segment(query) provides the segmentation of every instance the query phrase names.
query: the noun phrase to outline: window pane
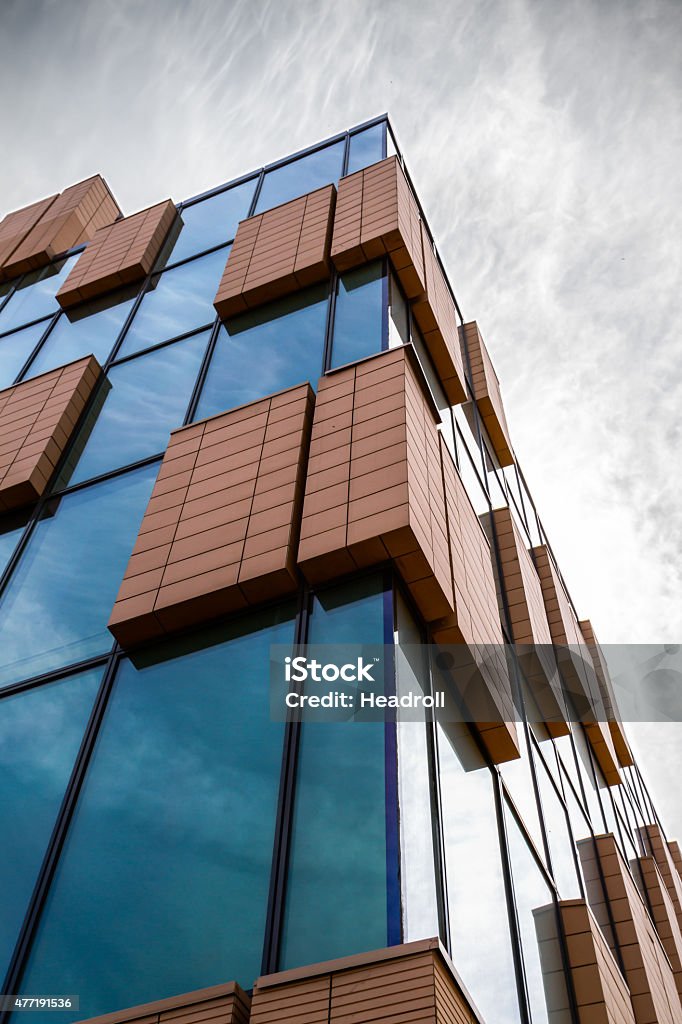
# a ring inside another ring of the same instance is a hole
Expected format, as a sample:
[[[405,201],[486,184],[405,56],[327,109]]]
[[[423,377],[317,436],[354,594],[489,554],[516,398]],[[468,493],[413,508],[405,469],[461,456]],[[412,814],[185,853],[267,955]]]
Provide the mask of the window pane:
[[[59,318],[23,379],[28,379],[91,354],[95,356],[101,365],[105,362],[132,306],[138,289],[132,293],[127,289],[101,301],[81,305],[71,312],[64,312]]]
[[[338,367],[380,352],[383,346],[384,298],[384,262],[379,260],[342,274],[339,279],[335,313],[332,360],[332,367]]]
[[[185,340],[149,353],[111,368],[104,386],[104,400],[101,406],[97,403],[84,426],[76,445],[77,452],[83,443],[83,451],[70,481],[76,483],[165,450],[171,429],[181,427],[210,334],[206,331]],[[60,482],[64,484],[75,459],[75,455]]]
[[[74,763],[103,671],[96,669],[0,700],[0,833],[12,841],[0,843],[0,875],[3,881],[3,908],[0,917],[0,974],[4,975],[19,931]]]
[[[66,496],[49,504],[42,519],[37,525],[0,601],[0,684],[7,684],[104,652],[110,648],[113,640],[106,626],[159,467],[151,466]]]
[[[579,886],[573,844],[564,807],[552,783],[549,775],[540,757],[536,754],[535,763],[543,815],[552,861],[553,877],[561,898],[566,899],[579,898],[581,894]]]
[[[256,208],[256,213],[272,208],[330,183],[336,183],[341,175],[345,141],[341,141],[266,173]]]
[[[382,160],[384,156],[384,142],[386,135],[386,126],[385,121],[350,137],[349,165],[347,173],[349,174]]]
[[[23,983],[23,990],[80,992],[80,1011],[59,1015],[68,1022],[235,979],[247,989],[260,974],[282,752],[283,725],[271,721],[269,713],[269,648],[272,643],[293,643],[293,608],[289,604],[214,630],[165,650],[160,654],[122,663]]]
[[[225,248],[154,277],[151,290],[145,295],[121,346],[118,356],[128,355],[213,322],[216,314],[213,305],[219,282],[227,260],[229,249]]]
[[[293,827],[280,967],[287,968],[382,947],[387,944],[385,768],[385,736],[383,723],[306,722],[301,729]],[[327,590],[315,598],[308,637],[311,643],[383,643],[383,598],[381,578],[372,576]]]
[[[0,390],[13,384],[22,367],[38,343],[46,329],[48,322],[44,321],[40,323],[0,338]]]
[[[257,180],[252,180],[184,208],[180,215],[184,225],[168,259],[169,264],[206,250],[234,238],[239,221],[247,217]]]
[[[221,327],[195,417],[201,419],[306,381],[315,387],[322,372],[327,310],[327,285],[319,285],[234,318]]]
[[[10,329],[56,312],[59,307],[54,297],[73,267],[79,256],[73,256],[66,260],[59,261],[25,276],[15,293],[0,314],[0,333]]]
[[[505,809],[516,909],[520,929],[526,982],[533,1024],[545,1024],[556,1019],[554,1014],[549,1015],[543,978],[547,976],[553,1007],[568,1007],[569,1000],[562,971],[557,922],[551,893],[536,864],[524,839],[510,813]],[[541,960],[540,953],[541,947],[543,955]]]
[[[409,312],[408,305],[393,273],[389,272],[389,309],[388,332],[388,347],[391,348],[406,344],[410,341],[409,321]]]
[[[438,725],[439,767],[452,950],[453,961],[485,1020],[494,1021],[498,1024],[518,1024],[519,1016],[511,943],[507,921],[507,910],[491,776],[488,767],[480,767],[480,757],[464,725],[443,727]]]
[[[22,534],[30,515],[31,509],[13,513],[5,513],[0,519],[0,576],[4,570]]]

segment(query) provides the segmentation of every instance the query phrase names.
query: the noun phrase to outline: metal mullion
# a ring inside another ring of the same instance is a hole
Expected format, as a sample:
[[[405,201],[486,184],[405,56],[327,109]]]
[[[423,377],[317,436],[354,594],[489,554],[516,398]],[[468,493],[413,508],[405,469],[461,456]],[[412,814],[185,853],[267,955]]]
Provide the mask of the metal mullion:
[[[504,793],[499,772],[491,772],[502,870],[510,936],[520,1015],[522,1024],[532,1024],[531,1020],[522,942],[515,897],[508,837],[504,812]]]
[[[113,647],[100,655],[93,656],[80,662],[70,663],[57,669],[10,684],[0,688],[0,701],[7,697],[13,696],[32,689],[55,682],[68,677],[97,667],[101,665],[105,665],[113,652]]]
[[[249,208],[246,220],[254,215],[258,200],[261,192],[265,174],[265,166],[260,171]]]
[[[284,729],[279,789],[275,823],[275,830],[261,968],[262,975],[277,972],[279,966],[293,822],[295,791],[301,728],[300,714],[296,708],[289,714]],[[307,642],[312,594],[307,584],[304,580],[299,589],[299,596],[292,647],[295,656],[304,650]]]
[[[188,405],[185,417],[183,421],[183,425],[187,425],[193,421],[207,376],[220,333],[221,322],[220,317],[216,317],[212,327],[208,343],[199,370]]]
[[[335,322],[335,316],[339,279],[339,274],[332,265],[329,284],[327,313],[325,325],[325,337],[323,350],[322,377],[332,368],[333,348],[333,341]]]
[[[584,888],[576,842],[570,817],[567,801],[563,793],[559,789],[535,738],[528,728],[527,735],[528,747],[531,764],[531,773],[536,790],[543,841],[546,848],[548,866],[554,877],[553,862],[551,858],[548,835],[539,783],[536,774],[535,756],[538,756],[549,780],[550,785],[557,796],[564,814],[578,886],[582,896],[584,897]],[[558,757],[557,764],[559,779],[563,781],[562,770]],[[555,881],[555,887],[558,893],[558,885]],[[553,746],[555,757],[557,752]]]
[[[189,263],[214,253],[234,243],[234,238],[220,242],[206,249],[187,256],[173,263],[167,263],[161,268],[156,267],[153,271],[152,275],[159,275],[176,269]]]
[[[114,368],[129,362],[141,356],[149,354],[183,341],[202,333],[212,329],[216,320],[193,329],[180,335],[158,342],[148,347],[125,355],[110,363],[108,369]]]
[[[60,500],[64,497],[77,492],[118,477],[161,461],[165,452],[161,451],[134,462],[108,471],[97,476],[86,479],[73,484],[69,484],[58,490],[51,492],[45,499],[45,503],[54,500]]]
[[[32,945],[67,836],[110,697],[120,656],[113,653],[109,659],[88,722],[40,869],[10,962],[2,990],[8,993],[19,991],[22,977],[26,968]],[[0,1024],[7,1024],[11,1011],[0,1012]]]
[[[398,757],[397,713],[395,720],[384,720],[384,769],[386,864],[386,930],[387,946],[397,945],[404,941],[400,849],[399,772]],[[395,631],[396,615],[393,586],[393,571],[387,566],[383,573],[383,638],[384,650],[389,653],[390,664],[384,664],[384,694],[396,695]]]
[[[345,134],[345,140],[344,151],[342,161],[342,166],[340,178],[342,178],[347,175],[348,171],[349,158],[350,154],[350,133],[348,130]]]
[[[5,339],[26,329],[37,325],[44,321],[46,323],[57,315],[60,311],[58,308],[55,313],[51,313],[34,319],[34,320],[21,324],[12,328],[0,335],[0,341],[4,341]]]
[[[14,382],[15,385],[21,383],[39,352],[45,344],[62,314],[62,310],[58,309],[47,324],[45,331],[42,333],[38,341],[21,368]]]

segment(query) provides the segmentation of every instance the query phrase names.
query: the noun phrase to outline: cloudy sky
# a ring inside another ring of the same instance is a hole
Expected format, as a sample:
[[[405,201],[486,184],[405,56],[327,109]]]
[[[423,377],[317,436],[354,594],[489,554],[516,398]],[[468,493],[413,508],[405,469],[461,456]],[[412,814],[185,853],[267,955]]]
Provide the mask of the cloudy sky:
[[[680,39],[682,4],[671,0],[343,0],[2,0],[0,47],[3,132],[0,211],[10,210],[98,171],[105,175],[126,213],[169,195],[178,201],[388,109],[466,319],[478,319],[501,378],[516,449],[581,617],[590,617],[602,641],[613,643],[673,642],[682,640],[682,504],[678,497],[682,392],[682,329],[679,297],[682,190],[680,182]],[[682,839],[676,785],[682,766],[680,727],[637,727],[633,734],[666,818]]]

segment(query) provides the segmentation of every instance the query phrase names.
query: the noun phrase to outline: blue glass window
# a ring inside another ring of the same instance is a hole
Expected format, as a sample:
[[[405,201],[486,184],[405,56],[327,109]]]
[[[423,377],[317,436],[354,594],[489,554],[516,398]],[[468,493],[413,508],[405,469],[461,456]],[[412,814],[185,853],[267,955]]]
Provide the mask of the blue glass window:
[[[167,445],[170,431],[182,425],[202,359],[208,342],[209,332],[205,331],[179,342],[158,349],[112,367],[103,388],[104,402],[96,404],[82,430],[82,436],[76,443],[76,449],[84,442],[82,454],[70,479],[73,484],[163,451]]]
[[[104,652],[112,646],[112,638],[106,627],[155,479],[158,467],[150,466],[73,493],[48,504],[44,516],[37,525],[0,600],[0,684],[12,683]]]
[[[385,723],[306,723],[302,726],[301,733],[280,970],[385,946],[387,942]],[[384,609],[381,577],[371,576],[329,589],[315,598],[308,637],[311,643],[383,643]]]
[[[293,606],[286,605],[213,630],[206,639],[177,643],[162,654],[121,664],[111,699],[23,983],[23,991],[79,991],[81,1010],[59,1016],[69,1021],[236,979],[246,989],[260,974],[282,752],[283,724],[271,721],[269,711],[269,650],[272,643],[293,643]]]
[[[275,207],[330,183],[336,183],[341,175],[345,142],[343,140],[267,172],[264,177],[263,183],[256,207],[256,213]]]
[[[59,307],[55,298],[56,293],[70,272],[79,256],[73,256],[68,259],[59,261],[25,276],[17,289],[0,313],[0,333],[38,319],[55,313]]]
[[[239,221],[247,217],[257,181],[256,177],[249,181],[188,206],[181,211],[182,229],[167,262],[175,262],[233,239],[236,234]]]
[[[386,123],[384,122],[351,136],[348,166],[348,175],[382,160],[384,155],[386,132]]]
[[[327,310],[327,286],[319,285],[235,318],[221,327],[196,414],[198,420],[306,381],[315,387],[322,372]]]
[[[84,732],[101,677],[101,669],[95,669],[0,700],[0,833],[12,841],[0,843],[0,874],[3,891],[3,907],[0,916],[0,975],[4,975],[14,946]]]
[[[30,515],[30,510],[23,510],[17,513],[5,513],[0,519],[0,576],[4,570],[17,544]]]
[[[212,323],[216,316],[213,303],[228,256],[229,248],[225,248],[155,276],[151,290],[146,293],[125,336],[118,356],[128,355]]]
[[[33,361],[23,379],[28,379],[91,354],[95,356],[100,364],[104,363],[112,350],[114,343],[133,304],[135,295],[127,290],[94,303],[80,305],[72,311],[61,315]]]
[[[378,260],[345,273],[339,278],[335,312],[332,355],[332,368],[338,367],[380,352],[384,346],[384,337],[387,332],[386,301],[386,281],[384,263]]]
[[[0,390],[10,386],[15,380],[23,366],[35,348],[46,329],[48,323],[44,321],[0,338]]]

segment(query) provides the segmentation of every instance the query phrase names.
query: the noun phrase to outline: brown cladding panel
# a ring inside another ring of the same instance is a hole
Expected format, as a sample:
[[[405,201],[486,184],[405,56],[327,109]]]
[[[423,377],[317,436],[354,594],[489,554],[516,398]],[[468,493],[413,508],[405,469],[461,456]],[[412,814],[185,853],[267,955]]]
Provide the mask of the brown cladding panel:
[[[120,214],[119,208],[106,183],[98,174],[68,188],[45,206],[40,217],[22,237],[17,233],[16,243],[11,249],[8,244],[0,271],[0,277],[11,277],[46,265],[56,256],[75,246],[91,240],[98,229],[114,222]]]
[[[578,719],[583,723],[588,740],[608,786],[622,783],[620,766],[608,722],[592,658],[581,631],[578,621],[560,577],[554,565],[547,545],[540,545],[532,549],[535,562],[541,582],[544,601],[553,642],[556,646],[558,663],[564,680],[572,695]]]
[[[649,824],[639,829],[642,844],[647,851],[651,851],[667,889],[680,927],[682,930],[682,880],[676,866],[672,853],[659,825],[655,824]]]
[[[436,938],[393,947],[259,978],[255,983],[252,1000],[251,1024],[402,1024],[477,1024],[481,1021],[445,952]]]
[[[678,1024],[682,1017],[682,1008],[671,966],[660,938],[629,870],[623,859],[614,836],[610,834],[579,841],[578,846],[590,906],[603,931],[608,935],[612,926],[615,932],[615,939],[620,951],[637,1024]]]
[[[623,724],[620,719],[612,683],[605,657],[589,620],[580,620],[579,625],[584,640],[588,647],[593,662],[607,720],[613,742],[620,764],[624,767],[633,765],[634,761],[625,734]]]
[[[250,1017],[251,999],[234,981],[223,984],[163,999],[88,1019],[81,1024],[205,1024],[249,1024]]]
[[[674,905],[660,871],[653,856],[639,857],[639,865],[648,903],[656,929],[669,959],[674,975],[678,994],[682,999],[682,931],[678,922]]]
[[[292,592],[296,589],[295,554],[313,402],[312,389],[306,383],[173,432],[109,622],[109,629],[125,648]]]
[[[0,510],[8,510],[32,503],[43,494],[60,458],[73,434],[77,421],[101,374],[101,369],[93,355],[36,377],[0,392]]]
[[[437,427],[437,415],[410,347],[386,352],[323,377],[319,384],[312,434],[298,558],[303,573],[312,584],[387,561],[393,562],[425,621],[436,624],[439,643],[459,645],[455,657],[460,675],[474,676],[479,684],[475,718],[495,761],[518,757],[510,685],[505,661],[489,545]]]
[[[468,351],[472,380],[473,394],[494,448],[495,453],[502,466],[513,465],[514,455],[511,443],[498,379],[476,322],[472,321],[463,325],[462,331],[464,343]]]
[[[512,638],[521,667],[527,679],[543,721],[552,736],[566,735],[570,731],[567,722],[568,718],[552,644],[552,639],[545,609],[541,584],[534,564],[509,508],[500,508],[492,512],[494,528],[499,548],[501,577],[500,583],[504,590],[504,595],[509,615]]]
[[[214,302],[215,307],[220,317],[227,318],[328,278],[330,273],[329,255],[336,190],[332,184],[240,222]]]
[[[533,910],[549,1019],[552,1024],[568,1024],[572,1020],[567,997],[557,934],[557,913],[560,919],[578,1015],[579,1024],[636,1024],[629,989],[597,923],[584,900],[577,899],[558,902],[556,909],[552,904]]]
[[[160,252],[165,240],[177,216],[175,205],[170,199],[104,227],[99,228],[55,297],[63,308],[69,308],[83,301],[99,297],[122,285],[129,284],[142,280],[151,270]]]
[[[387,254],[409,300],[415,300],[414,314],[449,399],[454,405],[466,399],[463,364],[459,340],[456,309],[444,275],[435,255],[429,236],[421,220],[418,205],[397,157],[393,156],[340,180],[332,246],[332,260],[340,273]]]
[[[0,223],[0,280],[9,275],[4,274],[4,263],[10,259],[12,254],[23,241],[40,219],[44,216],[56,199],[58,195],[53,195],[6,215]]]

